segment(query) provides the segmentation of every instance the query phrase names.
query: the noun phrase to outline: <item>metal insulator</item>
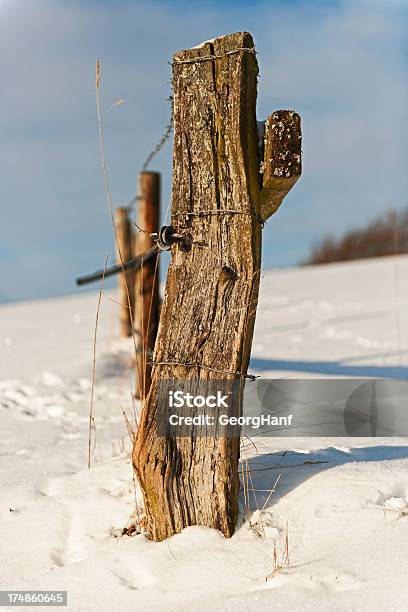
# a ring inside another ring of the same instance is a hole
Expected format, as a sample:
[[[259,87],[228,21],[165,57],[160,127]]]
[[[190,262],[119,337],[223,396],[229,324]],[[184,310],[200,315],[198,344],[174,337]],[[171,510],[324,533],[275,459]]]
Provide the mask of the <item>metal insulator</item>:
[[[177,233],[173,226],[167,225],[162,227],[159,231],[159,233],[151,234],[152,238],[154,239],[158,246],[161,251],[165,251],[170,250],[171,246],[177,242],[183,243],[189,238]]]

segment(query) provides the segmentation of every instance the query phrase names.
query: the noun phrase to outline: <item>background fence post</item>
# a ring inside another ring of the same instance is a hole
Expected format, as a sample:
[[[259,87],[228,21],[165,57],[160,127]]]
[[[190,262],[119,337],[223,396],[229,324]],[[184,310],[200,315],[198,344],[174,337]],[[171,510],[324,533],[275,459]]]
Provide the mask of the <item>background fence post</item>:
[[[138,351],[136,357],[136,382],[135,397],[140,399],[146,396],[150,388],[151,376],[151,367],[147,362],[151,360],[157,333],[159,317],[159,273],[158,254],[151,261],[137,268],[135,279],[135,305],[134,328],[137,339]],[[158,232],[160,221],[160,173],[147,171],[142,171],[139,176],[139,192],[137,224],[137,236],[135,241],[136,251],[135,255],[140,255],[146,252],[154,246],[154,241],[149,234]]]
[[[135,272],[131,269],[120,273],[118,276],[119,301],[121,306],[120,311],[120,337],[129,337],[132,333],[132,316],[130,312],[129,303],[132,309],[134,305],[134,284]],[[133,257],[133,232],[128,209],[123,207],[115,210],[115,222],[117,238],[117,243],[116,247],[118,264],[125,263]]]

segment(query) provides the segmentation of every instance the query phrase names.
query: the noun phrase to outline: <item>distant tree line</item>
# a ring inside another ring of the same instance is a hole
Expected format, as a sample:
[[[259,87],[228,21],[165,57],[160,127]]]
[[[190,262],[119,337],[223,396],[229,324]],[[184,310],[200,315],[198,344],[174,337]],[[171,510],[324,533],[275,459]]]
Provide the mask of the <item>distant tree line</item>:
[[[325,238],[312,247],[310,255],[302,264],[318,264],[389,255],[401,253],[408,253],[408,210],[400,212],[390,212],[377,218],[366,227],[346,232],[343,236],[337,239],[330,236]]]

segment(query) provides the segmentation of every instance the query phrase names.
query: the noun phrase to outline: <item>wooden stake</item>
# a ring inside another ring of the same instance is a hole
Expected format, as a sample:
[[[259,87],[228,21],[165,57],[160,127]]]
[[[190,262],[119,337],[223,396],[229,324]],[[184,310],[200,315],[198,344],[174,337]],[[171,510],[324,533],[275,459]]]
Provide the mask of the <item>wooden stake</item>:
[[[172,225],[186,240],[173,245],[155,352],[150,393],[144,402],[133,453],[133,464],[144,495],[148,536],[156,540],[162,540],[190,525],[202,525],[218,529],[226,536],[232,536],[237,522],[239,484],[238,469],[240,441],[238,437],[214,436],[167,438],[158,435],[159,424],[158,387],[165,379],[188,380],[193,389],[197,381],[220,380],[226,381],[243,380],[248,368],[258,295],[261,257],[261,228],[260,165],[255,107],[258,68],[251,34],[243,32],[218,38],[192,49],[176,53],[173,60],[174,123]]]
[[[151,360],[157,333],[159,317],[159,274],[157,256],[137,270],[135,286],[135,309],[134,326],[138,341],[138,351],[136,359],[136,389],[135,396],[140,399],[145,397],[149,391],[151,379],[151,367],[147,362]],[[150,234],[159,231],[160,215],[160,174],[156,172],[141,172],[139,176],[139,190],[140,196],[138,214],[138,222],[139,228],[136,240],[136,256],[148,251],[154,244]]]
[[[135,275],[134,270],[127,270],[124,275],[122,271],[118,277],[119,301],[121,306],[120,311],[120,336],[125,337],[131,336],[132,332],[132,328],[131,315],[129,307],[129,301],[132,308],[134,304],[134,279]],[[118,208],[115,212],[115,222],[118,244],[116,245],[118,265],[125,263],[133,257],[133,235],[132,228],[127,208]],[[119,254],[120,249],[121,258]]]

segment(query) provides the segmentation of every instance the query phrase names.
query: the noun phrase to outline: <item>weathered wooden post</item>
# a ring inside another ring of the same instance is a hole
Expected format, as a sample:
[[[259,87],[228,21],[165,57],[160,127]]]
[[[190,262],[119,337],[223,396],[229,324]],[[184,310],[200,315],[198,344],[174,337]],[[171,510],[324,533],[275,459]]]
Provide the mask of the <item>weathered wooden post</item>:
[[[214,436],[166,438],[158,435],[159,419],[157,392],[159,383],[165,379],[194,380],[245,380],[249,360],[258,295],[261,258],[261,236],[263,221],[277,208],[278,202],[290,188],[290,179],[300,174],[300,140],[300,121],[294,112],[279,118],[283,125],[277,130],[273,119],[267,122],[265,156],[261,167],[260,163],[256,117],[256,93],[258,69],[252,36],[244,32],[221,37],[192,49],[176,53],[173,60],[174,124],[172,223],[178,234],[186,236],[186,240],[173,245],[159,330],[154,352],[151,389],[144,403],[133,453],[133,463],[144,495],[148,535],[155,540],[162,540],[190,525],[196,524],[216,528],[227,536],[232,536],[237,522],[239,484],[238,469],[240,440],[236,437]],[[285,141],[296,141],[295,150],[285,151]],[[261,196],[262,184],[269,193]]]
[[[119,300],[120,306],[120,336],[127,337],[132,334],[132,314],[130,311],[134,304],[134,270],[126,270],[125,273],[121,272],[118,277]],[[119,265],[128,261],[133,257],[133,232],[128,209],[124,207],[115,210],[115,222],[117,241],[116,249],[117,253],[117,262]]]
[[[157,254],[152,260],[137,269],[135,281],[135,306],[134,327],[137,338],[138,351],[136,358],[136,384],[135,397],[144,398],[149,391],[151,379],[151,368],[149,364],[151,360],[157,333],[159,317],[159,279],[158,258]],[[136,239],[136,256],[145,253],[155,245],[150,234],[158,232],[160,220],[160,173],[144,171],[139,174],[139,192],[138,225],[140,229]]]

